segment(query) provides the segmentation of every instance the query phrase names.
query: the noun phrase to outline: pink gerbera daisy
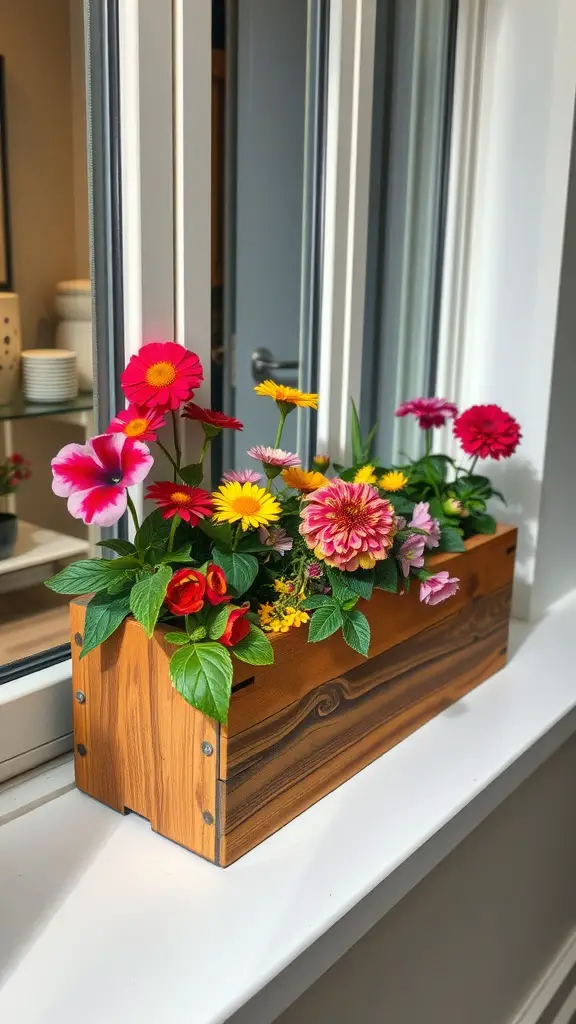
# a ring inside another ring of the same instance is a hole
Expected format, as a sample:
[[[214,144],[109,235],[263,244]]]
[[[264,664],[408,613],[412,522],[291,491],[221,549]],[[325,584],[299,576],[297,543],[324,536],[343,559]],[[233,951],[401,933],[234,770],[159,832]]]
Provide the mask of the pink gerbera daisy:
[[[122,410],[111,422],[106,433],[122,433],[129,437],[143,441],[155,441],[157,437],[157,431],[166,424],[165,415],[157,409],[130,405],[127,410]]]
[[[454,403],[435,397],[421,397],[403,403],[397,408],[395,416],[400,417],[413,414],[418,420],[419,426],[425,430],[435,427],[443,427],[449,417],[457,416],[457,407]]]
[[[223,479],[230,482],[249,483],[259,483],[262,479],[262,474],[252,469],[243,469],[239,470],[228,470],[223,473]]]
[[[317,558],[343,571],[353,571],[359,568],[372,568],[378,560],[386,559],[392,545],[396,528],[394,510],[391,504],[380,496],[377,489],[368,484],[347,482],[336,478],[330,485],[317,490],[305,498],[305,505],[301,513],[300,533]]]
[[[301,461],[298,455],[291,453],[281,449],[262,445],[256,445],[247,450],[247,454],[251,457],[269,466],[284,468],[301,465]]]
[[[68,498],[68,510],[74,518],[82,519],[87,525],[110,526],[117,522],[126,510],[127,503],[126,488],[143,481],[153,464],[153,459],[146,444],[119,433],[98,435],[89,440],[85,446],[75,443],[64,446],[51,462],[53,475],[52,491],[58,496]]]
[[[153,342],[143,346],[138,353],[132,356],[121,376],[122,387],[128,401],[138,406],[167,408],[173,410],[192,397],[193,392],[203,380],[203,372],[201,364],[196,354],[173,342]]]

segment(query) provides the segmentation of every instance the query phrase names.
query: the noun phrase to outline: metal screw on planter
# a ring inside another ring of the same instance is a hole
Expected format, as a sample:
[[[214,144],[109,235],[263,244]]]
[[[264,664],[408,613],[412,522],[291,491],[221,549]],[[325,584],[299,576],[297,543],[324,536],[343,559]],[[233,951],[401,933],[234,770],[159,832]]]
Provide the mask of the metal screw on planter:
[[[203,821],[208,825],[212,825],[214,822],[214,818],[212,814],[208,811],[206,811],[202,812]]]
[[[83,643],[83,639],[82,634],[78,633],[77,631],[74,635],[74,641],[76,645],[81,647]]]
[[[79,744],[78,743],[76,748],[79,755],[83,757],[87,755],[87,749],[84,744]]]
[[[80,690],[78,690],[75,695],[77,703],[84,704],[86,701],[86,697],[85,693]]]
[[[212,744],[207,741],[202,741],[201,747],[202,753],[206,756],[210,756],[214,753],[214,749]]]

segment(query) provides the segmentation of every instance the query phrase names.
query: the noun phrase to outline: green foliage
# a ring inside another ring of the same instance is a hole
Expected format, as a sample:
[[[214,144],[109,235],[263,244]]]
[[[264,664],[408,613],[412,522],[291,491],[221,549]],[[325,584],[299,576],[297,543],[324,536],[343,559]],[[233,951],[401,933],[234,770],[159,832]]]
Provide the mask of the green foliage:
[[[185,564],[190,563],[191,559],[190,551],[192,551],[189,544],[177,551],[168,552],[160,557],[159,562],[163,564],[181,563]]]
[[[343,604],[356,594],[348,584],[348,574],[329,566],[326,570],[326,574],[334,597],[338,603]]]
[[[231,649],[234,656],[240,660],[252,665],[269,665],[274,663],[274,654],[271,642],[263,631],[256,625],[250,623],[250,632]]]
[[[229,616],[232,609],[229,604],[223,604],[212,609],[209,614],[206,621],[206,625],[209,637],[213,640],[219,639],[223,634],[226,628]]]
[[[128,555],[133,553],[136,551],[136,547],[130,542],[126,540],[112,538],[104,540],[96,541],[97,545],[108,549],[121,555]]]
[[[322,605],[332,603],[333,598],[324,594],[314,594],[306,598],[302,603],[301,607],[307,610],[312,610],[321,607]]]
[[[310,620],[309,633],[308,638],[309,642],[318,642],[323,640],[334,633],[342,626],[343,618],[343,613],[340,605],[337,600],[332,600],[322,605],[315,610]]]
[[[194,463],[180,468],[179,475],[184,482],[189,486],[197,488],[203,479],[203,463]]]
[[[130,602],[128,593],[113,595],[103,592],[94,595],[87,605],[84,629],[83,645],[80,658],[84,657],[108,638],[118,627],[130,612]]]
[[[183,646],[190,643],[190,638],[188,634],[183,632],[175,631],[166,633],[164,639],[169,643],[180,646]]]
[[[399,494],[389,494],[387,498],[397,514],[406,517],[411,517],[414,509],[415,502]]]
[[[362,436],[357,410],[353,399],[351,399],[351,444],[353,460],[355,467],[369,462],[371,455],[374,440],[378,427],[378,423],[375,423],[364,440]]]
[[[230,654],[227,648],[216,642],[204,642],[180,647],[171,655],[169,671],[173,685],[188,703],[207,716],[215,719],[222,724],[226,724],[232,687],[233,669]]]
[[[473,533],[488,534],[493,534],[496,532],[497,524],[495,518],[486,513],[484,514],[470,516],[466,522],[466,525],[470,528]]]
[[[169,566],[163,565],[153,574],[147,574],[144,578],[134,585],[130,593],[130,608],[134,616],[144,629],[148,637],[151,637],[157,622],[159,613],[166,594],[167,586],[172,576],[172,571]]]
[[[253,555],[236,552],[226,552],[216,548],[213,550],[214,562],[221,567],[225,574],[229,585],[239,596],[245,593],[254,581],[258,573],[259,563]]]
[[[344,574],[346,587],[359,597],[369,600],[372,594],[375,578],[375,574],[374,569],[359,569],[353,572],[347,572]]]
[[[80,560],[66,567],[53,577],[46,581],[46,585],[56,593],[76,595],[105,591],[124,575],[125,569],[117,564],[121,560],[108,560],[95,558],[86,560]]]
[[[225,523],[219,524],[209,520],[200,520],[198,524],[201,530],[207,537],[216,542],[219,547],[223,550],[231,549],[233,536],[231,524]]]
[[[449,552],[461,552],[465,551],[465,546],[461,530],[455,527],[444,526],[441,531],[441,535],[439,547],[438,551]]]
[[[390,555],[387,559],[377,562],[375,569],[375,579],[374,586],[379,589],[392,593],[397,593],[398,589],[398,567],[395,559]]]
[[[364,656],[368,655],[370,643],[370,627],[366,617],[360,610],[347,610],[343,612],[342,632],[345,642],[353,649]]]
[[[145,552],[152,547],[160,548],[162,554],[166,547],[171,525],[169,521],[164,519],[160,509],[156,509],[148,516],[144,520],[134,539],[135,546],[139,552]]]

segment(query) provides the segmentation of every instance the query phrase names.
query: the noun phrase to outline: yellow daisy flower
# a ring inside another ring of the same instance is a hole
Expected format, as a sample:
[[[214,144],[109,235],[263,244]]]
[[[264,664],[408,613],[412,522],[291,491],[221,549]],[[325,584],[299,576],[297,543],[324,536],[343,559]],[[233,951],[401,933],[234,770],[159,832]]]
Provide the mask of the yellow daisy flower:
[[[281,475],[286,485],[291,488],[307,493],[311,492],[329,484],[329,479],[319,472],[302,470],[300,467],[290,467],[283,471]]]
[[[356,473],[353,482],[358,483],[375,484],[377,480],[374,466],[370,465],[367,465],[360,468]]]
[[[404,488],[408,482],[408,478],[401,470],[393,470],[386,473],[378,480],[378,486],[385,490],[391,492],[395,492]]]
[[[317,409],[319,396],[317,394],[305,393],[293,387],[277,384],[271,380],[267,380],[262,383],[255,386],[254,391],[258,394],[262,396],[270,397],[278,403],[284,403],[300,407],[305,407]]]
[[[214,509],[213,519],[217,522],[225,522],[232,523],[240,521],[242,530],[255,529],[269,524],[279,519],[281,514],[281,508],[278,502],[267,490],[249,482],[245,483],[236,481],[224,483],[212,494]]]
[[[261,625],[265,625],[269,623],[274,615],[274,608],[273,604],[267,602],[260,605],[258,609],[258,614],[260,621]]]
[[[274,588],[277,593],[284,594],[292,593],[294,589],[293,585],[285,582],[286,581],[279,579],[275,579],[273,585]]]

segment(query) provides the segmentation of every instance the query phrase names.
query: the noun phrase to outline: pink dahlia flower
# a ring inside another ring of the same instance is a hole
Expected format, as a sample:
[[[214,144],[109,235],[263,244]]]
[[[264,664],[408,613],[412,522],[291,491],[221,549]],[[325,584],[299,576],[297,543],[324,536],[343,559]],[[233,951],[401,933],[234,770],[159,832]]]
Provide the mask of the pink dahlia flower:
[[[396,530],[394,509],[388,501],[380,497],[378,490],[367,484],[347,482],[336,478],[329,485],[318,489],[304,499],[305,503],[301,516],[300,533],[317,558],[343,571],[353,571],[359,568],[372,568],[378,560],[386,559],[393,541]]]
[[[240,470],[228,470],[223,473],[223,479],[230,482],[249,483],[259,483],[262,479],[262,474],[250,469],[244,469]]]
[[[459,590],[459,579],[450,577],[448,571],[441,571],[421,583],[420,588],[420,601],[430,605],[434,605],[438,604],[454,595]]]
[[[431,548],[439,546],[441,532],[439,522],[429,514],[429,502],[420,502],[415,505],[409,527],[425,530],[428,535],[424,538],[426,547]]]
[[[52,489],[56,495],[68,498],[68,510],[74,518],[82,519],[87,525],[110,526],[117,522],[126,510],[127,503],[126,488],[143,481],[153,464],[153,459],[146,445],[121,433],[98,435],[89,440],[85,446],[75,443],[65,445],[51,462],[53,475]]]
[[[247,454],[251,457],[267,465],[284,468],[301,465],[301,460],[297,455],[278,448],[261,445],[256,445],[247,450]]]
[[[272,527],[269,529],[266,527],[260,527],[258,531],[259,541],[282,555],[292,550],[293,544],[293,538],[289,536],[283,528],[279,527]]]
[[[401,546],[398,552],[398,558],[404,577],[408,576],[411,568],[421,568],[424,564],[424,557],[425,539],[423,535],[418,534],[408,535],[408,537]]]
[[[456,417],[458,410],[455,404],[446,400],[435,397],[430,398],[422,397],[402,403],[396,411],[396,417],[402,417],[413,414],[418,420],[419,426],[425,430],[435,427],[443,427],[449,417]]]

